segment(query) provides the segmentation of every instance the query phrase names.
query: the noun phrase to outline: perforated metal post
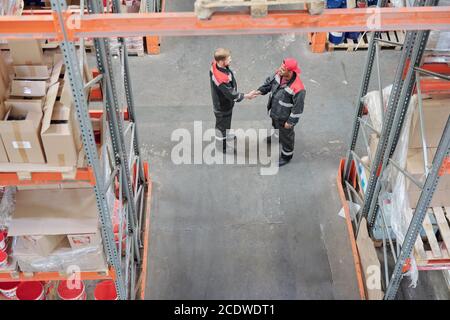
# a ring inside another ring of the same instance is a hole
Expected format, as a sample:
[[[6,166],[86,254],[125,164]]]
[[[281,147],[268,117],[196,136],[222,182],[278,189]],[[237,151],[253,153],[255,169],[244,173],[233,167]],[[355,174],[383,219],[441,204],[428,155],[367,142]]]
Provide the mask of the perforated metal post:
[[[136,246],[135,251],[135,259],[140,263],[140,255],[137,238],[138,236],[137,227],[137,219],[138,215],[135,204],[133,190],[131,181],[129,164],[124,139],[124,132],[120,118],[120,110],[113,70],[108,39],[96,39],[94,41],[98,69],[103,75],[103,90],[106,94],[105,107],[107,114],[108,127],[109,127],[116,166],[118,166],[123,174],[122,190],[124,193],[126,204],[129,210],[128,215],[129,220],[128,223],[130,237],[133,239],[133,245]],[[100,0],[91,0],[89,9],[94,13],[99,13],[103,11],[103,6]]]
[[[422,226],[428,208],[439,180],[439,171],[445,159],[450,153],[450,117],[449,115],[445,129],[432,164],[432,167],[427,177],[422,191],[415,209],[413,217],[410,224],[400,251],[399,257],[396,263],[388,286],[384,298],[386,300],[395,299],[398,291],[403,274],[401,272],[406,261],[411,255],[414,246]]]
[[[403,125],[405,116],[408,109],[415,81],[415,72],[414,67],[419,65],[423,55],[429,35],[429,31],[419,31],[416,36],[415,43],[407,72],[398,101],[390,110],[390,123],[386,125],[386,130],[383,130],[385,134],[383,141],[380,140],[377,150],[377,154],[381,160],[381,164],[373,167],[371,172],[373,191],[370,201],[370,205],[366,202],[362,213],[367,212],[369,227],[372,230],[379,211],[378,200],[378,196],[381,189],[381,184],[378,178],[378,169],[379,165],[383,171],[385,169],[396,148]],[[435,0],[431,0],[426,3],[434,5],[439,1]]]
[[[352,153],[355,149],[357,141],[359,134],[360,125],[359,118],[361,118],[364,106],[362,99],[367,93],[372,73],[373,64],[375,59],[376,49],[376,39],[380,37],[381,32],[376,31],[371,34],[368,47],[368,52],[366,61],[363,73],[363,78],[362,82],[356,103],[357,106],[353,124],[351,139],[349,150],[347,157],[347,161],[345,173],[345,179],[348,180],[349,178],[352,161]],[[385,7],[387,3],[387,0],[378,0],[377,7]]]
[[[129,69],[128,52],[125,39],[119,36],[118,40],[122,47],[123,60],[124,76],[123,80],[124,82],[125,96],[127,103],[127,107],[129,119],[130,122],[134,128],[132,140],[133,140],[133,148],[135,157],[141,157],[139,140],[136,119],[134,99],[133,96],[132,83]],[[113,13],[121,13],[121,8],[119,0],[113,0]],[[139,170],[140,182],[144,182],[144,173],[142,161],[137,164]],[[148,0],[147,5],[150,0]],[[153,0],[154,3],[156,0]]]
[[[59,26],[64,38],[61,42],[61,49],[69,79],[77,116],[82,136],[83,147],[90,167],[92,167],[96,182],[94,189],[99,214],[103,244],[108,257],[109,262],[115,270],[116,276],[115,284],[117,293],[119,299],[126,299],[125,286],[122,275],[122,271],[116,246],[113,236],[113,231],[110,210],[105,195],[103,173],[101,169],[91,122],[89,116],[89,112],[86,97],[84,93],[84,85],[75,49],[74,43],[68,41],[67,32],[62,13],[62,11],[67,9],[67,5],[65,0],[51,0],[51,5],[58,18]]]

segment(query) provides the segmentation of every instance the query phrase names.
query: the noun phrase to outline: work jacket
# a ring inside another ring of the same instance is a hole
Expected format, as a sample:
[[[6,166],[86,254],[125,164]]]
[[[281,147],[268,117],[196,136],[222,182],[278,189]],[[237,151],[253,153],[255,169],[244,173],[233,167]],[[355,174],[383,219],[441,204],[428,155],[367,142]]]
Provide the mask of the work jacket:
[[[267,78],[265,82],[258,90],[264,95],[270,92],[269,100],[267,106],[270,116],[275,120],[285,121],[292,125],[296,125],[298,123],[300,115],[303,111],[306,92],[305,88],[298,74],[294,72],[293,77],[285,84],[281,85],[281,78],[278,73],[276,73],[270,77]]]
[[[229,67],[222,68],[217,65],[215,61],[211,64],[210,75],[211,93],[212,97],[214,112],[221,114],[230,114],[234,106],[235,102],[241,102],[244,98],[244,94],[237,91],[237,83],[233,73]]]

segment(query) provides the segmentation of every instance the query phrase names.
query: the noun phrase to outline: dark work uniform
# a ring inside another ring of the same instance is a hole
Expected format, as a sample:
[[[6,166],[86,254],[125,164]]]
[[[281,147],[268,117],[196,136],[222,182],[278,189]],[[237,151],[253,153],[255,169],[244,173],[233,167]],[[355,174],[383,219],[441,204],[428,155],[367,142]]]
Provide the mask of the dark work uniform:
[[[216,141],[221,142],[224,148],[226,147],[226,130],[231,128],[232,113],[235,102],[241,102],[244,98],[244,94],[237,91],[237,84],[233,73],[229,67],[223,68],[219,67],[215,61],[213,61],[210,71],[210,76],[211,92],[213,104],[213,108],[216,119]]]
[[[272,119],[272,124],[274,128],[279,130],[279,139],[281,147],[281,155],[284,159],[289,160],[293,157],[294,146],[295,142],[295,135],[294,128],[289,129],[283,128],[286,122],[294,126],[298,123],[300,115],[303,111],[304,107],[304,102],[306,91],[302,82],[298,74],[294,72],[292,77],[289,81],[285,83],[280,76],[276,74],[266,79],[265,83],[258,90],[264,95],[270,92],[269,100],[267,106],[269,114]]]

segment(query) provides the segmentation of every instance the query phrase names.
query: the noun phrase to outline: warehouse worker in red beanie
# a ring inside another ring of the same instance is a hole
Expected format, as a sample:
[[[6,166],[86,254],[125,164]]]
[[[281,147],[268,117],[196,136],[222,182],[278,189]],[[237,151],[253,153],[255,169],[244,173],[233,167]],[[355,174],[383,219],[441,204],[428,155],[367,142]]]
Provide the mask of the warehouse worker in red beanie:
[[[294,151],[295,137],[294,127],[299,121],[300,115],[303,111],[306,92],[304,85],[300,78],[301,71],[295,58],[286,58],[274,75],[267,78],[264,84],[256,90],[251,92],[252,97],[253,96],[270,94],[267,106],[269,114],[272,119],[272,124],[273,128],[278,129],[281,148],[281,153],[279,161],[279,167],[284,166],[292,159]],[[271,136],[268,136],[267,143],[271,143]],[[277,134],[276,130],[273,134]]]
[[[234,146],[235,135],[226,134],[231,127],[232,112],[235,103],[240,102],[244,99],[253,99],[253,95],[241,93],[237,91],[237,83],[234,74],[230,68],[231,58],[231,53],[229,49],[219,48],[214,51],[214,59],[211,65],[210,74],[211,93],[213,102],[213,109],[216,119],[216,145],[220,151],[226,152],[229,151],[234,151],[234,148],[230,147],[231,142]]]

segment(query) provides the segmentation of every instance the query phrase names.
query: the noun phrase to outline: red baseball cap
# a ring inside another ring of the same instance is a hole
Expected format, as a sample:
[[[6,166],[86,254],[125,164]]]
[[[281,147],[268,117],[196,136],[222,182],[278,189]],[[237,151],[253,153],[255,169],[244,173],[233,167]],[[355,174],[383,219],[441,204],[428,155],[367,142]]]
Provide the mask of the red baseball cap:
[[[287,58],[283,60],[283,63],[285,67],[288,71],[292,71],[297,73],[298,74],[302,73],[301,72],[301,70],[298,66],[298,64],[296,60],[297,59],[291,58]]]

